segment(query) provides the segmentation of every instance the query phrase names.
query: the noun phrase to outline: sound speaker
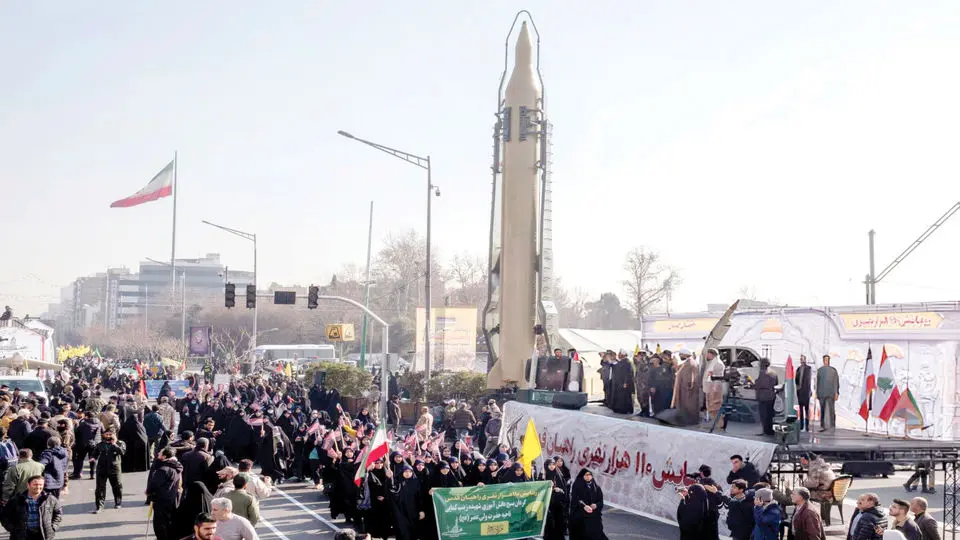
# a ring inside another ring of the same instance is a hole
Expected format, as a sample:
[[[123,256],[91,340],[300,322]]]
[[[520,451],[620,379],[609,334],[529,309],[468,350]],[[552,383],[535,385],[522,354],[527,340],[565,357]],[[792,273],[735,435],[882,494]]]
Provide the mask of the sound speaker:
[[[870,476],[881,476],[885,478],[894,474],[894,467],[893,463],[880,461],[879,462],[869,461],[845,461],[840,472],[843,474],[849,474],[855,477]]]
[[[563,357],[559,358],[551,356],[541,360],[538,364],[538,376],[537,383],[538,387],[555,391],[563,391],[567,389],[566,386],[571,366],[571,361],[569,357]]]
[[[587,394],[580,392],[559,392],[554,395],[552,403],[552,408],[575,410],[581,409],[587,405]]]

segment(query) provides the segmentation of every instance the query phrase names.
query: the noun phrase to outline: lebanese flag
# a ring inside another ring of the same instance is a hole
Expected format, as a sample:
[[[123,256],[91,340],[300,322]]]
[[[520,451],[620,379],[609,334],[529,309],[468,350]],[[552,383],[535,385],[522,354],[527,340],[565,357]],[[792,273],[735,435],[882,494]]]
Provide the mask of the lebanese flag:
[[[374,463],[379,460],[386,457],[389,451],[389,446],[386,434],[385,426],[381,425],[377,430],[373,440],[365,451],[360,461],[354,480],[355,485],[359,487],[368,470],[372,468]]]
[[[121,208],[130,207],[157,200],[161,198],[173,195],[173,185],[175,165],[175,161],[172,161],[153,177],[153,178],[147,185],[132,195],[114,202],[109,206],[112,208]]]
[[[885,396],[885,402],[878,416],[883,421],[888,422],[892,417],[896,409],[900,398],[900,393],[894,375],[892,367],[892,363],[888,357],[884,346],[879,367],[877,384],[882,396]]]
[[[865,381],[861,393],[861,403],[858,415],[867,421],[870,415],[871,403],[871,399],[873,392],[877,390],[876,376],[873,369],[872,350],[868,347],[865,370]]]

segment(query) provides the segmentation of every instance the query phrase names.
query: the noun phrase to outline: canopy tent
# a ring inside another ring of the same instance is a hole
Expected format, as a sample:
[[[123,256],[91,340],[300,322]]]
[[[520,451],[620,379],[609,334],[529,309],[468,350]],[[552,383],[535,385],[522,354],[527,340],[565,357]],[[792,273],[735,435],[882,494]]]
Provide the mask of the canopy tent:
[[[602,382],[597,371],[600,367],[601,353],[609,349],[617,353],[620,349],[627,350],[631,357],[635,349],[641,342],[641,332],[632,330],[598,330],[576,329],[559,329],[562,349],[576,349],[583,365],[585,391],[589,394],[594,395],[602,393]]]
[[[30,369],[62,370],[63,366],[60,364],[25,358],[20,352],[15,352],[14,354],[0,361],[0,367],[15,369],[19,368]]]

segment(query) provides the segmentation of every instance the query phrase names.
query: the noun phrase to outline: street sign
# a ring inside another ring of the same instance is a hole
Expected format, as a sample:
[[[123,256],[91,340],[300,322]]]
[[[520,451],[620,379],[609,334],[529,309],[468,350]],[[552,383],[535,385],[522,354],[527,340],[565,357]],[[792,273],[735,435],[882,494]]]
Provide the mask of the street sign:
[[[331,324],[326,326],[326,333],[328,341],[335,342],[350,342],[355,341],[354,324]]]
[[[296,301],[296,291],[274,291],[274,305],[295,305]]]

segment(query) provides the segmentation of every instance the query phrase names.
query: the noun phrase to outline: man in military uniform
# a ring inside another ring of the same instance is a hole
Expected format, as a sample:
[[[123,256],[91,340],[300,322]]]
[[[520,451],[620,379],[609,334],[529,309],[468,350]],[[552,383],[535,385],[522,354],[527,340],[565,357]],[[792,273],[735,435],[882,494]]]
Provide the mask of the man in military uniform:
[[[650,365],[647,359],[647,351],[640,350],[634,357],[635,382],[636,394],[640,409],[639,416],[650,416],[650,411],[649,403],[650,401],[650,386],[649,381],[650,369]]]
[[[102,511],[106,497],[106,483],[110,482],[115,502],[115,508],[121,508],[122,502],[121,459],[126,450],[125,442],[117,440],[115,433],[111,431],[105,431],[102,436],[101,442],[97,445],[94,451],[96,458],[95,509],[93,513],[98,514]]]

